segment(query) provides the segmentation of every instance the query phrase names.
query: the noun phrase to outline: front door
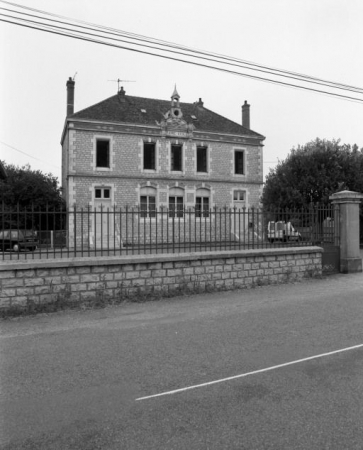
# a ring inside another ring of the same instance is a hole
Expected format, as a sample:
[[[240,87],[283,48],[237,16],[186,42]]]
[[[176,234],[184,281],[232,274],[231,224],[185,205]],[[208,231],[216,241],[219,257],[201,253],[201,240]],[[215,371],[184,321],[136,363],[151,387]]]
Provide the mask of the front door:
[[[93,234],[95,240],[94,247],[98,249],[105,248],[109,248],[114,246],[114,216],[111,197],[111,187],[96,187],[94,194],[94,213],[92,222]]]
[[[246,195],[245,191],[239,190],[235,190],[233,193],[233,208],[231,218],[231,230],[232,238],[239,240],[243,237],[248,224],[247,217],[245,217],[246,213],[245,207],[246,205]]]

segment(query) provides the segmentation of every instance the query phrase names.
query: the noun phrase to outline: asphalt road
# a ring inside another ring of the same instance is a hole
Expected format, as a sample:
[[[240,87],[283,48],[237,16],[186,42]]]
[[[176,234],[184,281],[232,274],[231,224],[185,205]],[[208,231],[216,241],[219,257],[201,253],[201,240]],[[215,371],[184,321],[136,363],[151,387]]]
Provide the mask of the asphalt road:
[[[140,304],[128,304],[102,310],[70,312],[16,319],[0,322],[1,361],[0,365],[1,387],[1,450],[133,449],[264,449],[351,450],[363,448],[363,303],[363,274],[331,276],[323,280],[312,280],[290,285],[260,287],[255,289],[180,298]]]

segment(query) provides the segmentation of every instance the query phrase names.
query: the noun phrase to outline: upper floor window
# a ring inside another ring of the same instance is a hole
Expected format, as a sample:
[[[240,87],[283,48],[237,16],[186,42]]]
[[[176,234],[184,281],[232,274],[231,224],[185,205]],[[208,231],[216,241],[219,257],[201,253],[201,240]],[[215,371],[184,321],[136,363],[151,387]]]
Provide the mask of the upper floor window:
[[[171,144],[171,171],[182,171],[183,169],[183,163],[182,156],[183,152],[182,151],[182,145]]]
[[[244,175],[245,171],[244,162],[244,151],[242,150],[235,150],[234,159],[234,173],[240,175]]]
[[[109,140],[101,139],[97,139],[96,144],[96,167],[105,168],[110,168],[110,142]]]
[[[146,170],[156,170],[156,154],[155,143],[148,142],[144,142],[143,155],[143,169]]]
[[[197,147],[197,172],[203,172],[207,173],[208,172],[207,147]]]
[[[140,208],[141,214],[139,215],[143,218],[149,217],[151,218],[156,217],[156,189],[151,187],[145,187],[140,190]]]
[[[183,189],[179,188],[172,188],[169,192],[169,217],[172,218],[176,217],[179,218],[183,217],[184,207],[184,193]]]

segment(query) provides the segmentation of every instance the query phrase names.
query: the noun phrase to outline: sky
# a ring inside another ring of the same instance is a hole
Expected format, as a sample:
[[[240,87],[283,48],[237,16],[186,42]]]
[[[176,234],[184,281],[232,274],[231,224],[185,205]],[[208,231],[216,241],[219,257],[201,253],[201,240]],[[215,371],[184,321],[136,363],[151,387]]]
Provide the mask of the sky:
[[[273,84],[197,66],[50,34],[17,26],[0,21],[0,159],[7,163],[22,166],[29,163],[32,168],[61,178],[61,148],[60,141],[66,114],[66,80],[75,76],[75,113],[117,93],[117,79],[128,80],[121,83],[129,95],[169,100],[176,84],[182,102],[193,102],[202,97],[205,107],[241,124],[241,107],[246,99],[251,106],[251,129],[265,136],[264,147],[264,176],[287,156],[291,149],[315,139],[340,139],[342,143],[363,146],[363,94],[352,94],[362,101],[345,100],[314,92]],[[16,4],[34,8],[84,21],[183,45],[196,49],[227,55],[271,67],[291,71],[363,88],[363,2],[359,0],[184,0],[180,2],[161,0],[17,0]],[[0,2],[0,8],[15,8]]]

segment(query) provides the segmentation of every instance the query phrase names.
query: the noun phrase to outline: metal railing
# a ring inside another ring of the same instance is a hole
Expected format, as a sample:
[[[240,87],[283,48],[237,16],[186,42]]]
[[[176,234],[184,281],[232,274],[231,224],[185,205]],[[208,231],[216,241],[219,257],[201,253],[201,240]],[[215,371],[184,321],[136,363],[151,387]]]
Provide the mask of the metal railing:
[[[11,209],[2,205],[0,221],[0,260],[97,256],[108,256],[230,250],[313,245],[338,244],[339,234],[336,210],[331,206],[312,205],[305,210],[273,210],[254,208],[172,209],[162,208],[158,209],[122,208],[79,208],[75,206],[69,209],[50,210],[50,209],[21,208]]]

